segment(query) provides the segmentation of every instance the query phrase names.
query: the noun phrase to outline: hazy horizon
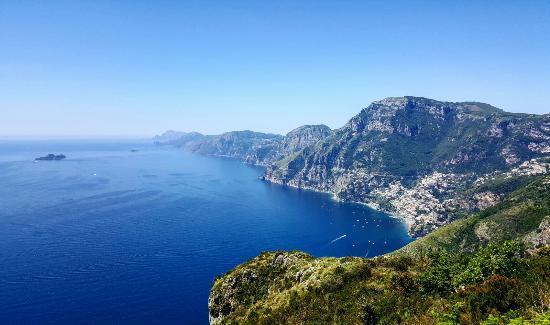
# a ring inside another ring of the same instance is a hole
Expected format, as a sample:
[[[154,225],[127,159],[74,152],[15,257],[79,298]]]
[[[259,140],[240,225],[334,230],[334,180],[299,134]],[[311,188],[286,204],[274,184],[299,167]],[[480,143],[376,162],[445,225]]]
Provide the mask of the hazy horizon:
[[[0,121],[0,137],[69,138],[147,138],[169,130],[215,134],[236,130],[247,130],[283,134],[303,124],[324,124],[337,129],[372,102],[386,97],[408,95],[447,101],[475,101],[487,103],[510,112],[542,114],[550,112],[547,94],[550,87],[550,19],[550,2],[539,0],[526,3],[518,1],[444,3],[429,1],[418,4],[405,1],[350,1],[343,2],[318,1],[263,3],[250,1],[165,3],[161,7],[142,2],[99,3],[90,1],[39,2],[35,1],[0,3],[0,105],[3,115]]]
[[[153,134],[0,134],[0,140],[68,140],[73,139],[94,140],[149,140],[153,137],[168,131],[185,132],[196,132],[208,135],[214,135],[234,131],[251,131],[284,135],[298,127],[305,125],[320,124],[328,125],[331,129],[337,129],[344,126],[347,121],[354,116],[350,116],[344,124],[336,127],[325,124],[327,123],[306,123],[293,127],[285,132],[271,132],[252,128],[244,129],[225,130],[215,133],[202,132],[202,131],[194,129],[187,129],[176,128],[172,129],[168,128],[157,132]],[[511,113],[521,113],[543,115],[549,113],[543,113],[513,112]],[[459,102],[475,102],[473,101],[465,100]],[[362,108],[361,108],[354,115],[358,114]],[[363,108],[367,106],[366,104]]]

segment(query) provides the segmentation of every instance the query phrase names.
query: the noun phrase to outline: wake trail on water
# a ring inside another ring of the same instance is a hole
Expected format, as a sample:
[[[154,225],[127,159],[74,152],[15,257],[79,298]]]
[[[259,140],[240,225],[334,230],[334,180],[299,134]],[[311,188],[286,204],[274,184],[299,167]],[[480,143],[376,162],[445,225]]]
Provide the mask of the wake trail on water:
[[[330,244],[331,244],[348,236],[345,234],[331,241]]]

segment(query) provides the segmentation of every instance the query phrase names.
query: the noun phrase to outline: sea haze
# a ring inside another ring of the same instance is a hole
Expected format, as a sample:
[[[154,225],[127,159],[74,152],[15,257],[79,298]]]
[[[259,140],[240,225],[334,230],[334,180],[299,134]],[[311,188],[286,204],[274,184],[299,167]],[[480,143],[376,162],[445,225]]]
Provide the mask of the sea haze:
[[[273,185],[257,179],[264,169],[243,164],[235,160],[194,155],[173,148],[153,146],[145,142],[117,141],[5,141],[0,143],[0,285],[0,323],[171,323],[202,324],[208,322],[207,297],[214,278],[266,250],[302,250],[316,256],[376,256],[399,248],[411,241],[403,224],[398,220],[360,205],[338,203],[328,195]],[[33,162],[34,158],[50,153],[66,154],[67,160]]]

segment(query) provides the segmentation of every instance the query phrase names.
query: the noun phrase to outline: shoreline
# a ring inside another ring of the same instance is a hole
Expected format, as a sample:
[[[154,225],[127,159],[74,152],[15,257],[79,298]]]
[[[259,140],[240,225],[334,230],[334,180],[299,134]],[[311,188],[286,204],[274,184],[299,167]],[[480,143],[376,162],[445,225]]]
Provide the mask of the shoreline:
[[[302,187],[294,185],[271,180],[263,175],[258,178],[271,184],[274,184],[282,186],[286,186],[295,189],[310,191],[330,195],[331,199],[337,202],[353,204],[357,204],[363,206],[365,206],[375,211],[380,212],[385,214],[392,219],[396,219],[404,223],[407,229],[407,233],[410,238],[417,239],[423,236],[416,236],[411,233],[412,226],[412,222],[410,219],[397,215],[391,214],[390,212],[379,209],[369,203],[357,201],[348,201],[340,199],[333,192],[323,191],[310,187]]]
[[[355,201],[347,201],[337,198],[333,192],[319,190],[312,187],[302,187],[294,185],[276,181],[266,177],[264,173],[257,178],[268,183],[282,186],[286,186],[295,189],[310,191],[330,195],[331,199],[337,202],[346,203],[356,204],[366,206],[371,209],[375,211],[383,213],[393,219],[397,219],[404,223],[407,229],[407,234],[410,238],[415,239],[419,238],[424,236],[416,236],[411,233],[412,226],[412,222],[410,219],[397,215],[392,214],[388,211],[381,210],[370,204],[365,202]],[[202,156],[212,157],[216,158],[233,159],[239,161],[245,165],[253,166],[257,167],[268,168],[270,165],[258,164],[246,161],[246,158],[232,156],[228,155],[206,154],[202,154],[187,150],[185,148],[175,147],[185,151]]]

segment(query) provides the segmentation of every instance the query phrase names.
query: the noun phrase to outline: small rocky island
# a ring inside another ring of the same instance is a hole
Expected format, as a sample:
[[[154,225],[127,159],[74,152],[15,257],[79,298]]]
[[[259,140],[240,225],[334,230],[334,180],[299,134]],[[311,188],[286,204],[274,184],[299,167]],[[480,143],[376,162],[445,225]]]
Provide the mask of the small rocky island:
[[[56,155],[54,154],[49,154],[46,156],[39,157],[34,159],[37,161],[53,161],[62,160],[66,158],[67,157],[63,154]]]

